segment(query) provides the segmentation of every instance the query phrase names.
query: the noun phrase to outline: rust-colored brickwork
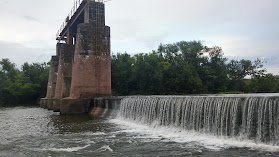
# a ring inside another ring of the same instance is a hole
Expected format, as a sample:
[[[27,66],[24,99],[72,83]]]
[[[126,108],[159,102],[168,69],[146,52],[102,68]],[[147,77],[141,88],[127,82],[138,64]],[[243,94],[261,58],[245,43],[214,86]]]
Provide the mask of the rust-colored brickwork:
[[[74,58],[72,78],[71,94],[70,97],[73,98],[93,98],[97,96],[111,95],[111,71],[110,48],[110,38],[105,35],[109,29],[107,26],[105,32],[105,27],[101,28],[97,28],[90,24],[79,24],[77,34],[77,38]]]
[[[60,111],[61,114],[76,114],[90,111],[89,110],[91,99],[102,96],[111,96],[111,80],[110,33],[110,27],[105,26],[105,10],[104,3],[92,1],[84,1],[71,18],[66,21],[66,25],[63,25],[63,29],[59,30],[58,36],[56,38],[59,42],[56,47],[56,56],[52,57],[51,62],[46,99],[41,99],[41,106],[45,107],[47,104],[47,108],[56,111]],[[63,40],[67,43],[59,43]]]
[[[56,56],[52,56],[50,67],[49,77],[48,82],[47,93],[46,98],[53,98],[55,95],[56,83],[57,79],[58,65],[58,57]]]
[[[58,43],[57,46],[57,52],[59,52],[60,56],[59,61],[58,72],[57,81],[56,85],[55,98],[59,99],[67,97],[71,96],[70,95],[70,91],[72,72],[72,65],[74,50],[74,46],[69,44],[62,44]]]
[[[91,1],[87,6],[84,18],[86,23],[78,24],[77,29],[75,51],[73,67],[72,78],[71,92],[70,97],[78,99],[79,98],[94,98],[100,96],[104,96],[111,95],[111,69],[110,46],[110,28],[107,26],[105,26],[105,11],[104,4]]]

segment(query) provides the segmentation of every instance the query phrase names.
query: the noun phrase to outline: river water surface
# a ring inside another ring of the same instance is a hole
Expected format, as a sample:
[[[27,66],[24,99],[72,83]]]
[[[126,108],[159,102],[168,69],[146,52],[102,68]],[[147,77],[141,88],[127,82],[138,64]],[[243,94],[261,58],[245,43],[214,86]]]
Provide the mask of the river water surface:
[[[108,157],[112,156],[119,157],[139,157],[143,156],[150,157],[185,156],[204,156],[208,157],[213,156],[255,156],[279,156],[279,147],[265,144],[257,143],[250,141],[239,141],[232,139],[223,139],[208,135],[200,134],[193,132],[185,132],[170,128],[164,127],[153,128],[118,118],[111,119],[100,119],[92,118],[86,115],[80,116],[61,116],[57,113],[36,107],[18,107],[14,108],[0,108],[0,156],[18,156],[22,157],[45,156],[83,156],[98,157],[96,156]]]

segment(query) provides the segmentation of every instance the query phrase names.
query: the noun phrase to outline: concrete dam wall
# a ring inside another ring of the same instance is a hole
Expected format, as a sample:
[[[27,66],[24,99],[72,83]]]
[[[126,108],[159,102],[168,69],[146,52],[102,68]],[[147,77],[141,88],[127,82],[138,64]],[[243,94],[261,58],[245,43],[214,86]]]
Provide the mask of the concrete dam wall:
[[[251,140],[255,142],[261,142],[273,145],[279,145],[279,94],[257,94],[255,95],[231,95],[217,96],[213,95],[201,96],[139,96],[123,97],[113,103],[108,103],[113,101],[102,99],[96,101],[101,103],[96,103],[92,109],[90,115],[105,117],[119,118],[125,121],[129,121],[149,126],[153,128],[166,127],[173,127],[182,130],[193,131],[225,138],[235,138],[239,140]]]

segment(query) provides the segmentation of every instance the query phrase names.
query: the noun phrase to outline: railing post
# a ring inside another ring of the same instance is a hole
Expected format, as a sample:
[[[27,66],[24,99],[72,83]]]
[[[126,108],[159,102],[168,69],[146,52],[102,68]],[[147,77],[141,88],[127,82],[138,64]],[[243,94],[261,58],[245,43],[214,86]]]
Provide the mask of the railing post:
[[[68,15],[69,19],[67,20],[70,20],[74,14],[78,9],[81,4],[81,3],[85,2],[89,2],[91,0],[76,0],[73,7]],[[65,21],[64,23],[63,21],[62,25],[58,31],[56,37],[59,37],[60,33],[62,32],[66,25]]]

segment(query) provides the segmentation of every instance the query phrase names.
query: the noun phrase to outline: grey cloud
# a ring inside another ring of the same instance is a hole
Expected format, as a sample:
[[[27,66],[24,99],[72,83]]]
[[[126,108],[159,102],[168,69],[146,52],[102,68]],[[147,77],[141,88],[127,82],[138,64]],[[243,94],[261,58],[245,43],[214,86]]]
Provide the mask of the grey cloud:
[[[0,59],[5,58],[9,58],[12,62],[16,63],[17,67],[19,68],[25,62],[31,63],[40,62],[48,62],[50,59],[52,54],[54,54],[55,50],[51,49],[50,49],[30,48],[26,47],[22,44],[15,43],[9,42],[0,41]]]
[[[29,15],[25,15],[21,17],[27,20],[39,22],[40,20],[39,19]]]
[[[1,0],[0,3],[0,5],[8,4],[8,0]]]
[[[141,51],[156,49],[159,43],[172,43],[181,40],[204,40],[205,44],[209,42],[220,46],[224,49],[226,54],[232,54],[242,57],[248,56],[252,59],[258,57],[267,57],[269,65],[277,65],[279,48],[276,43],[279,35],[279,1],[277,0],[236,0],[232,1],[218,0],[177,0],[173,1],[161,0],[143,0],[139,1],[123,0],[113,0],[106,4],[106,22],[111,28],[112,45],[121,50],[131,49],[135,47]],[[28,30],[29,26],[33,26],[40,30],[49,30],[40,32],[33,33],[32,39],[25,40],[25,43],[20,44],[0,42],[0,57],[9,56],[20,63],[23,61],[48,61],[54,52],[55,45],[45,44],[50,43],[53,39],[49,37],[52,30],[54,35],[73,6],[73,1],[65,0],[46,0],[27,0],[23,1],[19,0],[0,0],[0,16],[10,18],[19,17],[29,22],[32,25],[26,25],[23,30]],[[45,48],[35,48],[25,47],[32,41],[43,41],[38,44]],[[225,41],[229,41],[230,36],[234,37],[238,41],[229,42],[228,45],[218,45]],[[210,40],[216,36],[223,37],[218,39],[219,43]],[[249,41],[238,40],[238,38],[247,37]],[[12,32],[17,29],[14,24]],[[11,21],[7,20],[3,23],[10,23]],[[18,26],[18,30],[21,30],[22,26]],[[30,22],[28,21],[40,21],[38,22]],[[113,48],[112,51],[118,51]]]
[[[151,33],[158,32],[158,28],[164,27],[167,29],[160,30],[163,34],[165,33],[171,35],[186,34],[188,38],[194,35],[198,36],[201,34],[227,34],[246,35],[253,36],[253,38],[274,38],[279,35],[279,31],[275,28],[279,26],[279,10],[274,6],[279,6],[279,1],[275,0],[264,1],[260,0],[251,0],[243,1],[237,0],[233,1],[215,0],[210,0],[206,1],[202,0],[178,0],[174,3],[173,1],[162,1],[158,0],[150,1],[137,1],[137,2],[125,0],[119,0],[119,1],[108,4],[107,13],[107,18],[112,27],[117,31],[113,32],[117,38],[119,36],[128,38],[135,32],[141,32],[142,30]],[[115,20],[119,17],[124,17],[129,20],[125,22]],[[132,19],[136,21],[130,22],[129,19]],[[124,6],[130,6],[128,7],[122,7]]]

